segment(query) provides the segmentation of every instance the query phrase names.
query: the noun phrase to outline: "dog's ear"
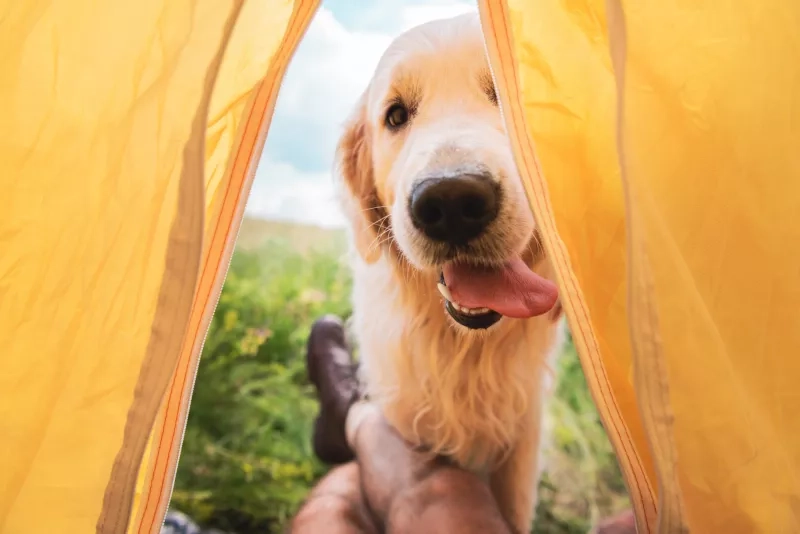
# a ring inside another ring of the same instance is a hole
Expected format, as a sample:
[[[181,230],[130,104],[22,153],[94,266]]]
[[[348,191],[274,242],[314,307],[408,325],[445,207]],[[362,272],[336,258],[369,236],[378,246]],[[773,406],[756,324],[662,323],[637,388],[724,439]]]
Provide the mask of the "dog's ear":
[[[366,115],[366,91],[348,122],[337,146],[336,157],[339,174],[343,180],[347,191],[344,200],[344,209],[351,222],[356,249],[366,263],[374,263],[380,258],[381,250],[379,243],[380,224],[384,219],[385,212],[379,201],[375,185],[368,123]]]

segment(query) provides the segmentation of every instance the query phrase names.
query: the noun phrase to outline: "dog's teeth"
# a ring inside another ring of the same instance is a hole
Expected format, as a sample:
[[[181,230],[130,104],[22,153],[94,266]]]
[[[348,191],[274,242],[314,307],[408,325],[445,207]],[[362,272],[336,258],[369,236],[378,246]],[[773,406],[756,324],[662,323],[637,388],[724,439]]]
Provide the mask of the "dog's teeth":
[[[456,305],[456,309],[462,313],[472,316],[482,315],[488,313],[489,309],[484,307],[478,308],[469,308],[461,306]]]
[[[448,301],[452,303],[453,303],[453,299],[450,293],[448,288],[444,285],[438,282],[437,287],[442,296]]]
[[[441,283],[437,283],[437,288],[440,293],[452,306],[455,310],[465,315],[474,316],[488,313],[490,310],[484,307],[478,308],[469,308],[461,305],[454,301],[447,286]]]

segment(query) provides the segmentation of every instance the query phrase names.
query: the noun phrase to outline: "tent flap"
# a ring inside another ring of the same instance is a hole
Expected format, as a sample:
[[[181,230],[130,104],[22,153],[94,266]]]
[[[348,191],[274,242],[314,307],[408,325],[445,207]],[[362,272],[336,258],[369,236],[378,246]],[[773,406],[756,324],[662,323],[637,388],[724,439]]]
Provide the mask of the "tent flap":
[[[800,136],[800,5],[773,0],[736,6],[723,2],[656,4],[591,0],[565,8],[563,2],[480,2],[491,57],[506,87],[501,98],[516,156],[547,250],[556,265],[565,307],[592,391],[621,463],[642,532],[790,533],[800,531],[799,427],[792,418],[800,409],[800,396],[792,392],[800,365],[794,355],[800,348],[800,218],[800,154],[794,149]]]
[[[0,352],[3,356],[0,377],[0,431],[3,454],[0,458],[0,532],[124,532],[158,532],[169,497],[199,351],[220,290],[281,79],[289,59],[319,2],[267,0],[216,2],[146,0],[136,3],[33,0],[2,7],[8,29],[1,44],[0,95],[8,113],[0,128],[0,183],[11,199],[0,218]]]

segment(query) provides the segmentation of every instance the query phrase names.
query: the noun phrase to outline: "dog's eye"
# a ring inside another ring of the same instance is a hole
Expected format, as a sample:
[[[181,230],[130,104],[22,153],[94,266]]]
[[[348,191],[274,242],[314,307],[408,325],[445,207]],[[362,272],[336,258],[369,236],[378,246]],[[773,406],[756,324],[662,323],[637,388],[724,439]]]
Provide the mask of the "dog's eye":
[[[409,121],[409,111],[403,104],[395,103],[387,111],[385,120],[388,127],[393,128],[399,128]]]

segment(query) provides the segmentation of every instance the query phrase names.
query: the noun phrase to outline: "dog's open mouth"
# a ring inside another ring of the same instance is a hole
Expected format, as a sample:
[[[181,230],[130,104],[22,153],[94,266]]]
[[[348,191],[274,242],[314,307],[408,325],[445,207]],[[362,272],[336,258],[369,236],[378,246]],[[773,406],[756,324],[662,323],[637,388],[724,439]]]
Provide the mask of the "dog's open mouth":
[[[503,264],[492,267],[450,262],[444,265],[441,271],[438,288],[445,300],[445,309],[458,324],[470,329],[486,329],[494,325],[504,316],[515,318],[529,318],[547,313],[556,304],[558,293],[555,284],[534,272],[520,259],[513,259]]]
[[[445,309],[456,322],[465,327],[471,329],[487,329],[496,323],[502,318],[501,314],[486,307],[469,308],[461,305],[454,301],[445,282],[444,273],[442,272],[437,286],[445,301]]]

